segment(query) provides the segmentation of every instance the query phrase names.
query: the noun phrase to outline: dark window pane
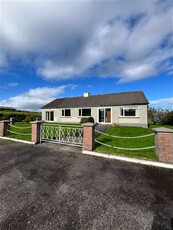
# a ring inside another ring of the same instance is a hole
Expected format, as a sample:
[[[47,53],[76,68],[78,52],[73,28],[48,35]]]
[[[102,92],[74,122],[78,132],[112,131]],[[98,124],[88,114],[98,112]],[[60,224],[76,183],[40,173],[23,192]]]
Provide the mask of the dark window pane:
[[[54,121],[54,111],[51,111],[50,114],[50,121]]]
[[[64,110],[62,110],[62,116],[64,116]]]
[[[91,116],[91,109],[82,109],[82,116]]]
[[[125,109],[125,116],[136,116],[136,110],[134,109]]]
[[[99,109],[99,122],[104,122],[104,109]]]
[[[65,112],[65,116],[71,116],[71,110],[70,109],[66,109]]]
[[[123,108],[121,108],[120,111],[120,116],[123,116]]]
[[[79,109],[79,116],[81,116],[81,109]]]

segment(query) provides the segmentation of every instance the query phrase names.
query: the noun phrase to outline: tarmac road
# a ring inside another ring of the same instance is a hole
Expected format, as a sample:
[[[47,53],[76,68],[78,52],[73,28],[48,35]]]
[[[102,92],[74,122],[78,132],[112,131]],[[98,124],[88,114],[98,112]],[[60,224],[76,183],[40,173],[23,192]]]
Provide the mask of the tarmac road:
[[[35,146],[5,141],[0,140],[0,229],[3,230],[59,230],[75,230],[79,229],[84,230],[116,230],[123,229],[142,230],[146,229],[159,230],[169,230],[173,229],[173,170],[163,169],[100,158],[80,154],[82,149],[45,143]]]

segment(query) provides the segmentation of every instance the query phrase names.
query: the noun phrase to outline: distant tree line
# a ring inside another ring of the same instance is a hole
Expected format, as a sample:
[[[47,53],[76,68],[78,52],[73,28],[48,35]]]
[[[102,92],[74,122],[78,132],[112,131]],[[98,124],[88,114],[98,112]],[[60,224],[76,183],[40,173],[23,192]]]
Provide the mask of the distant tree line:
[[[0,111],[18,111],[16,109],[12,107],[8,107],[0,106]]]
[[[173,125],[173,110],[161,108],[160,107],[158,108],[150,107],[148,111],[148,115],[149,121],[153,123],[154,124],[171,125]]]
[[[3,107],[4,108],[0,107],[0,120],[8,120],[13,117],[14,121],[19,122],[23,121],[26,122],[35,121],[36,119],[41,120],[41,113],[39,112],[23,111],[18,110],[11,108],[12,109],[5,107],[7,108]]]

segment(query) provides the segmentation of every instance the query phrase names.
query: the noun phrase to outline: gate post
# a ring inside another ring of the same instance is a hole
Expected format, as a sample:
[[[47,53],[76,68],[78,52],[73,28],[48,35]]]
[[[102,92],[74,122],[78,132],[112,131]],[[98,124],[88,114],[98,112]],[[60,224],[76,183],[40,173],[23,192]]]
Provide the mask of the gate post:
[[[31,141],[35,143],[41,143],[41,128],[43,121],[33,121],[29,123],[33,124],[32,125],[32,130]]]
[[[0,121],[0,136],[2,136],[2,137],[8,134],[9,125],[10,121],[8,120],[2,120],[4,121]]]
[[[10,119],[10,125],[13,125],[14,123],[14,118],[12,116]]]
[[[83,150],[91,151],[95,148],[94,147],[95,141],[94,143],[95,135],[95,124],[93,123],[86,123],[84,124],[83,125]]]
[[[166,128],[162,127],[164,128],[158,128],[154,129],[155,131],[155,140],[156,150],[156,154],[159,160],[159,161],[169,163],[173,163],[173,130],[171,129]]]

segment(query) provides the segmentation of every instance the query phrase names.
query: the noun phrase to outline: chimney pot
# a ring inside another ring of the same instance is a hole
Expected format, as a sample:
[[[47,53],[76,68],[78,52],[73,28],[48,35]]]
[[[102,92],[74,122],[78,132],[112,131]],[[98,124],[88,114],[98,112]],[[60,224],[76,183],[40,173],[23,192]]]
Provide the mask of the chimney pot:
[[[89,92],[85,92],[84,95],[84,97],[89,97],[90,95],[90,93]]]

